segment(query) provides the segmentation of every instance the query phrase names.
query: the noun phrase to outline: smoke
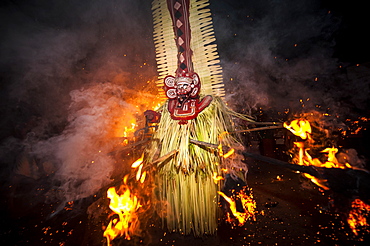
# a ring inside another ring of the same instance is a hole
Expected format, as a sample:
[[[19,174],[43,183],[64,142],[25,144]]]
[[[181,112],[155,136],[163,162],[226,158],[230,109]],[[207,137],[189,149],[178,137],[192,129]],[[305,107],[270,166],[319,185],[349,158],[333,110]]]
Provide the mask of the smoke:
[[[66,202],[81,199],[92,195],[109,182],[115,166],[114,160],[109,153],[117,143],[123,126],[130,126],[141,113],[132,100],[143,95],[133,95],[132,91],[140,89],[156,77],[155,55],[152,37],[152,18],[150,8],[150,2],[142,0],[78,1],[59,0],[51,1],[28,1],[17,0],[2,2],[0,10],[1,22],[0,32],[1,40],[0,44],[1,112],[4,116],[1,120],[0,145],[2,183],[16,187],[16,195],[31,199],[38,191],[18,188],[27,186],[29,181],[35,186],[43,185],[47,202]]]
[[[217,39],[228,95],[227,99],[231,105],[246,112],[251,112],[261,108],[283,112],[288,108],[294,111],[305,111],[314,109],[335,114],[350,116],[350,112],[366,113],[369,84],[368,79],[349,79],[348,72],[360,72],[353,69],[340,69],[341,61],[334,55],[337,45],[336,35],[342,26],[342,19],[322,6],[322,1],[275,1],[267,0],[255,2],[249,1],[224,3],[211,5],[213,13]]]
[[[66,201],[73,201],[82,199],[97,193],[101,188],[109,183],[116,163],[114,157],[110,152],[123,140],[119,138],[119,126],[130,126],[130,120],[135,119],[136,115],[136,107],[122,100],[122,96],[125,92],[120,86],[109,83],[97,84],[85,89],[71,91],[72,104],[69,112],[68,125],[61,134],[43,141],[36,142],[32,152],[42,159],[55,163],[57,167],[55,172],[54,179],[57,180],[55,189],[61,193],[49,192],[48,197]]]

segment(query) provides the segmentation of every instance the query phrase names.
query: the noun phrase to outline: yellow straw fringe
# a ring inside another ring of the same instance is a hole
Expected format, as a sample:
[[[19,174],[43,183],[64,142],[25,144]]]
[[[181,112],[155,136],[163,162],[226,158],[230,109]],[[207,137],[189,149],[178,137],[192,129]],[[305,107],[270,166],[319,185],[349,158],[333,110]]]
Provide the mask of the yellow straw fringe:
[[[206,234],[212,234],[216,232],[220,212],[218,208],[218,192],[222,184],[214,181],[212,176],[215,172],[218,176],[222,175],[221,168],[225,167],[222,159],[215,149],[203,148],[188,141],[191,139],[232,147],[238,144],[238,140],[229,134],[222,134],[234,130],[231,117],[233,115],[223,102],[221,98],[214,97],[213,102],[194,119],[188,121],[187,125],[180,125],[177,120],[172,119],[167,109],[167,104],[163,107],[161,120],[157,130],[154,134],[151,145],[146,152],[146,163],[150,163],[159,157],[165,155],[174,150],[178,150],[177,154],[173,155],[168,160],[157,164],[155,178],[156,186],[155,195],[155,199],[166,206],[162,206],[158,214],[165,214],[162,221],[169,231],[175,231],[187,234],[192,233],[196,236],[200,236]]]

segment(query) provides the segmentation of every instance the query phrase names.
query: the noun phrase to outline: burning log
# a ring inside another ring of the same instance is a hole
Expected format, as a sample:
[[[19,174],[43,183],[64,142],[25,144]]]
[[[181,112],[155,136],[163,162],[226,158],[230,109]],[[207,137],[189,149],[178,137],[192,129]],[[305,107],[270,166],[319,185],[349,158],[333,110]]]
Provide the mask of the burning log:
[[[350,198],[354,197],[358,197],[362,200],[368,204],[370,204],[370,172],[364,169],[356,169],[348,168],[344,169],[340,168],[330,168],[311,166],[305,166],[293,164],[276,159],[252,153],[244,151],[242,152],[245,157],[249,157],[254,159],[290,169],[296,171],[308,174],[322,180],[326,180],[326,184],[331,190],[335,192],[340,193]]]
[[[254,159],[296,171],[308,174],[321,180],[325,180],[328,187],[334,192],[340,193],[350,198],[354,197],[358,197],[362,200],[368,204],[370,204],[370,172],[364,169],[356,168],[331,168],[312,166],[308,166],[292,164],[287,162],[253,153],[243,151],[242,153],[245,157],[249,157]],[[206,147],[217,149],[218,145],[195,140],[190,140],[191,143]]]

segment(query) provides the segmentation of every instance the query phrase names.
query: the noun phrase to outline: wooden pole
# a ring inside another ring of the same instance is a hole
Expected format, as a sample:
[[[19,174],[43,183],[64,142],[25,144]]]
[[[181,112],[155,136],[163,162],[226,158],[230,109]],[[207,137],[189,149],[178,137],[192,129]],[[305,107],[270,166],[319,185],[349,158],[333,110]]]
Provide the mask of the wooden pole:
[[[272,126],[268,126],[255,128],[243,130],[235,131],[231,133],[249,132],[256,131],[268,130],[273,129],[277,129],[284,128],[281,124],[280,125]]]

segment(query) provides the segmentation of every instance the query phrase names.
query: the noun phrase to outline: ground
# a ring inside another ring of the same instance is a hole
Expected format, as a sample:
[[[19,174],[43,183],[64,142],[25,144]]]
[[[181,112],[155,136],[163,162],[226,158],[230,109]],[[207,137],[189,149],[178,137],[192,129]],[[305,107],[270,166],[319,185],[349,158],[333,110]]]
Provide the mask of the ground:
[[[331,198],[335,196],[332,192],[323,190],[293,171],[250,159],[247,162],[249,168],[248,177],[248,185],[252,190],[257,206],[256,221],[249,221],[242,227],[236,226],[232,228],[228,223],[221,222],[216,235],[199,238],[166,232],[161,229],[157,221],[150,221],[148,226],[142,230],[142,237],[133,237],[130,241],[120,238],[113,241],[112,245],[207,245],[297,245],[367,245],[370,241],[369,234],[360,232],[361,237],[355,237],[346,223],[343,219],[344,212],[334,210]],[[34,191],[42,188],[42,183],[30,179],[27,184],[16,189],[30,190],[32,197],[15,197],[10,200],[2,200],[3,205],[0,241],[2,245],[92,245],[107,245],[103,234],[102,226],[107,224],[107,216],[109,212],[107,208],[108,200],[103,196],[104,188],[101,194],[76,202],[70,209],[66,208],[57,215],[50,217],[50,214],[58,204],[47,204],[42,202]],[[11,187],[2,187],[2,194],[5,198]],[[36,206],[26,205],[31,203],[38,205]]]

